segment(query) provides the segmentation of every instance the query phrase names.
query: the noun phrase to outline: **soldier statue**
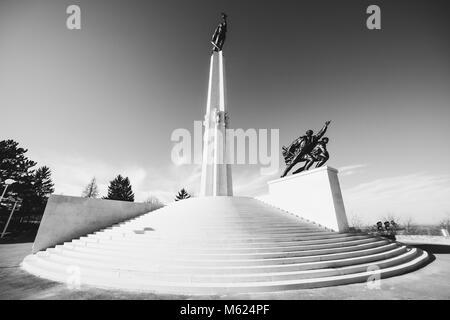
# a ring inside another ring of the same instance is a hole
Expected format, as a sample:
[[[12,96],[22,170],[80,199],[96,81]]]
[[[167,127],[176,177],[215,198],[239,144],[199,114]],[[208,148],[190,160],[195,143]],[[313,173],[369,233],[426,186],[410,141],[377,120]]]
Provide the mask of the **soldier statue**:
[[[307,161],[306,162],[304,166],[293,172],[293,174],[294,174],[307,170],[312,166],[314,162],[318,162],[317,163],[315,167],[317,168],[322,166],[329,158],[329,154],[326,148],[326,144],[330,141],[328,137],[324,137],[318,142],[309,154],[305,154],[303,158]]]
[[[214,51],[217,52],[222,50],[226,37],[227,27],[227,16],[224,12],[221,15],[223,21],[217,26],[211,40],[211,44],[213,45],[212,52],[213,53]]]
[[[326,121],[324,126],[318,133],[314,135],[312,130],[307,130],[306,135],[302,136],[293,141],[288,147],[283,147],[283,154],[287,166],[281,177],[286,176],[289,171],[299,162],[306,162],[304,166],[292,173],[295,174],[307,170],[312,166],[314,162],[317,162],[316,168],[322,166],[329,158],[329,154],[326,148],[326,146],[329,140],[326,136],[321,140],[327,129],[331,121]]]

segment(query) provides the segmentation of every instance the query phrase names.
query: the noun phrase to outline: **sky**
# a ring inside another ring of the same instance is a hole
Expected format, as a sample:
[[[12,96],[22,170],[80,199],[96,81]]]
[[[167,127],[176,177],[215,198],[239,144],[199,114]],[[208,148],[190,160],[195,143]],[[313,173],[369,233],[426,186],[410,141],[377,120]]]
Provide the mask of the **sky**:
[[[171,133],[180,127],[193,131],[194,121],[202,120],[205,113],[210,49],[209,40],[224,10],[228,15],[228,32],[224,50],[226,62],[227,102],[231,128],[279,129],[280,145],[286,145],[308,129],[319,130],[327,119],[332,121],[328,130],[330,159],[328,165],[339,169],[341,187],[349,220],[358,219],[371,223],[388,215],[396,215],[400,220],[410,218],[419,223],[436,223],[450,215],[450,151],[448,146],[450,111],[450,21],[447,15],[450,5],[444,1],[375,1],[381,7],[381,30],[368,30],[366,9],[373,1],[254,1],[92,0],[0,0],[0,139],[14,139],[27,149],[30,158],[51,168],[57,194],[78,196],[92,177],[96,177],[102,195],[106,195],[108,183],[118,174],[129,176],[138,202],[152,195],[166,202],[172,201],[177,191],[183,187],[195,195],[199,191],[200,171],[199,165],[176,165],[171,160]],[[267,181],[277,178],[279,173],[269,176],[261,174],[259,165],[233,165],[234,195],[255,196],[267,193]],[[66,8],[73,3],[81,7],[81,30],[68,30]],[[280,154],[280,172],[285,168]]]

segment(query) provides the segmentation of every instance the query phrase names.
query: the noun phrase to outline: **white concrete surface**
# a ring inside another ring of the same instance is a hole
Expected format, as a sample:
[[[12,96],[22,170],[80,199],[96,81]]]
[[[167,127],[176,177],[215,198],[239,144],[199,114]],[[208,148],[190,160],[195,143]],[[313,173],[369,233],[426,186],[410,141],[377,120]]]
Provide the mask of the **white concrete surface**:
[[[331,167],[325,166],[320,168],[314,169],[268,182],[269,190],[269,194],[265,196],[259,197],[259,199],[280,209],[290,212],[308,220],[313,221],[325,227],[335,231],[344,232],[348,230],[348,223],[338,177],[338,171]]]
[[[192,294],[215,294],[280,291],[328,286],[368,281],[371,277],[390,277],[414,270],[427,261],[428,255],[420,250],[387,240],[364,234],[335,233],[303,220],[292,214],[282,211],[251,198],[239,197],[199,197],[176,202],[150,213],[26,257],[21,265],[25,270],[37,276],[61,282],[73,281],[75,274],[80,284],[111,288],[163,293]]]
[[[231,167],[228,157],[229,153],[228,149],[229,145],[226,133],[227,124],[226,105],[226,88],[224,59],[222,51],[215,52],[211,55],[207,103],[204,125],[202,171],[200,192],[200,196],[233,196],[232,184]]]
[[[47,203],[42,220],[40,224],[38,232],[34,242],[32,252],[36,252],[88,234],[111,225],[146,213],[154,209],[151,204],[101,199],[91,199],[87,198],[58,195],[51,195]]]

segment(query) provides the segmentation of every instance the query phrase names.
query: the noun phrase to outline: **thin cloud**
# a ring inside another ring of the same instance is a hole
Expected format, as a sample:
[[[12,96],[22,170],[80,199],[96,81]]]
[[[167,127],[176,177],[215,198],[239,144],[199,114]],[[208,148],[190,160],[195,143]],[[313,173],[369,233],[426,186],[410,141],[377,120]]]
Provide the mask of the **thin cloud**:
[[[267,182],[273,180],[279,178],[279,172],[271,175],[262,175],[259,168],[256,168],[253,170],[237,171],[233,172],[233,190],[235,195],[246,196],[259,196],[268,193]]]
[[[180,188],[185,187],[192,193],[197,193],[198,185],[200,181],[201,170],[200,166],[180,166],[170,165],[166,167],[156,168],[150,167],[146,168],[138,165],[131,165],[115,166],[101,159],[87,158],[74,155],[57,155],[49,153],[43,155],[32,155],[39,165],[45,165],[49,166],[52,172],[52,179],[55,184],[55,194],[61,194],[75,196],[80,196],[83,190],[95,175],[101,196],[106,196],[109,183],[115,176],[119,174],[129,177],[135,196],[135,201],[145,201],[150,195],[161,196],[161,201],[166,202],[173,200],[173,196]]]
[[[339,168],[339,172],[341,176],[347,176],[352,175],[361,170],[358,170],[367,167],[367,164],[356,164],[354,165],[346,166]]]
[[[367,223],[371,223],[389,213],[396,215],[401,219],[412,218],[414,221],[422,223],[436,223],[446,215],[450,209],[450,175],[431,175],[424,173],[417,173],[415,174],[392,177],[388,177],[361,184],[343,191],[347,212],[357,216]]]

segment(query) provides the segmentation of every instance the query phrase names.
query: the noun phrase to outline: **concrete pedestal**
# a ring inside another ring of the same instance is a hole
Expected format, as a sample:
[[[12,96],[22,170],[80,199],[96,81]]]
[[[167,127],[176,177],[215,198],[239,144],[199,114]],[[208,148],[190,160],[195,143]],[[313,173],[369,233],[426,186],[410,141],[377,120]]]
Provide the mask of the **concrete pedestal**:
[[[331,167],[326,166],[320,168],[314,169],[268,182],[269,190],[269,195],[260,198],[264,201],[278,208],[288,211],[301,217],[310,220],[335,231],[344,232],[348,230],[348,224],[339,182],[337,174],[337,170]]]

